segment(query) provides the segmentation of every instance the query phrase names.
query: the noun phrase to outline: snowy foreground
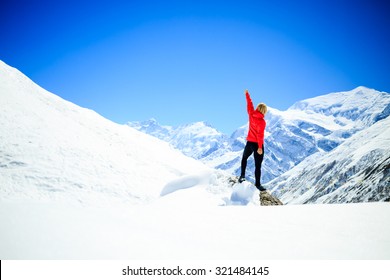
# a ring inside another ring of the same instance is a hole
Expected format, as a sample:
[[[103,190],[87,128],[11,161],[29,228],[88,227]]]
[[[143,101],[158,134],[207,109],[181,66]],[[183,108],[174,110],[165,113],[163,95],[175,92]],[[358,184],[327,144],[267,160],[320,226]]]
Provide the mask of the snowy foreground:
[[[104,208],[56,203],[29,203],[1,202],[0,207],[0,217],[2,229],[0,233],[0,259],[6,259],[390,259],[390,208],[388,203],[259,207],[253,206],[243,207],[239,206],[221,207],[189,203],[179,200],[161,199],[161,201],[145,206],[114,207]]]
[[[0,259],[243,259],[390,259],[390,203],[259,207],[258,191],[248,183],[232,186],[228,183],[229,175],[206,166],[200,162],[187,157],[164,142],[127,126],[114,123],[92,111],[78,106],[42,89],[18,71],[0,62]]]

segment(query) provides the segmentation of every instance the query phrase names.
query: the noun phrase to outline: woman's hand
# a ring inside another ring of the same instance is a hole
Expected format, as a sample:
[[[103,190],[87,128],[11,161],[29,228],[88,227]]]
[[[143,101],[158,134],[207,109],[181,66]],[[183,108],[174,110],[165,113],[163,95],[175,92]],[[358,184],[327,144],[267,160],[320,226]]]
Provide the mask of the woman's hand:
[[[248,94],[249,92],[247,88],[245,91],[245,94]]]
[[[257,153],[261,155],[262,153],[263,155],[263,151],[262,148],[258,148]]]

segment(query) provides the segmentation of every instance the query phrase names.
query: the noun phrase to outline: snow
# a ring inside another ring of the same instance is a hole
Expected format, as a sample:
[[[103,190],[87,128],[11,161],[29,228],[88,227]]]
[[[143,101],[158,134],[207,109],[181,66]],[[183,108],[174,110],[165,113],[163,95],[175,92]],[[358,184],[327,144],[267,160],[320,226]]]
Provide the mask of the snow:
[[[332,93],[308,99],[298,102],[289,108],[292,109],[301,109],[313,112],[321,112],[325,114],[333,114],[343,112],[347,112],[351,110],[355,111],[356,108],[363,107],[363,109],[370,108],[375,108],[375,104],[377,101],[382,99],[380,95],[385,96],[388,94],[383,92],[378,95],[378,91],[361,86],[360,86],[350,91],[338,92]]]
[[[254,206],[256,204],[255,199],[257,194],[258,196],[258,193],[255,188],[251,183],[247,182],[241,182],[243,183],[234,185],[232,191],[230,199],[230,203],[233,205],[247,205],[252,202]]]
[[[200,185],[207,185],[213,182],[213,173],[209,171],[206,172],[203,172],[199,174],[194,174],[183,176],[177,179],[171,181],[167,184],[165,186],[161,192],[161,196],[163,196],[182,189],[185,189],[193,187]]]
[[[348,205],[312,205],[259,207],[257,190],[248,182],[231,187],[228,182],[229,175],[222,171],[213,169],[173,149],[169,144],[124,125],[115,124],[92,111],[68,102],[38,86],[18,71],[0,61],[0,259],[388,259],[390,255],[389,203],[352,204]]]
[[[1,230],[0,235],[0,258],[5,259],[168,259],[280,259],[388,259],[390,255],[390,225],[388,221],[390,209],[387,203],[266,207],[218,207],[205,203],[185,205],[178,200],[163,199],[154,204],[139,206],[125,206],[96,207],[48,202],[1,202],[0,207]]]
[[[300,122],[308,122],[310,119],[310,123],[329,130],[336,130],[344,128],[346,127],[340,125],[335,122],[335,116],[326,116],[312,113],[312,112],[303,111],[301,110],[291,109],[284,111],[279,111],[271,108],[268,113],[273,117],[277,117],[282,119],[285,124],[295,125]]]

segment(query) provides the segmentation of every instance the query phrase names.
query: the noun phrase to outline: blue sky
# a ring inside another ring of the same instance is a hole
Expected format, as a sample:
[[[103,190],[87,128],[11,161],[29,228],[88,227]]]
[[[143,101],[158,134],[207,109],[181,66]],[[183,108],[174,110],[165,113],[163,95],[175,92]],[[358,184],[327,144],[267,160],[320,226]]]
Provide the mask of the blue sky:
[[[211,1],[115,1],[38,1],[5,0],[0,3],[0,59],[21,71],[42,87],[78,105],[89,108],[118,123],[155,117],[161,124],[177,125],[198,121],[207,121],[221,131],[229,134],[247,121],[243,91],[248,87],[255,103],[263,102],[272,107],[283,110],[300,100],[331,92],[349,90],[361,85],[390,93],[390,22],[388,1],[332,1]]]

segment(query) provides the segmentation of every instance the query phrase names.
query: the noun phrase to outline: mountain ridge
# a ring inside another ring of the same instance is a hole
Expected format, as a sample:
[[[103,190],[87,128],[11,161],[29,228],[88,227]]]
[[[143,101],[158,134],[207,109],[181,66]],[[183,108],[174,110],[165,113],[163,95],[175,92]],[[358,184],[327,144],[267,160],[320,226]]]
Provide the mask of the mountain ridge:
[[[365,130],[359,132],[354,135],[329,153],[318,153],[308,157],[298,165],[293,168],[267,184],[273,192],[287,203],[293,204],[314,203],[334,203],[357,202],[388,201],[390,197],[390,136],[390,117],[377,122]],[[366,137],[368,133],[371,137]]]

